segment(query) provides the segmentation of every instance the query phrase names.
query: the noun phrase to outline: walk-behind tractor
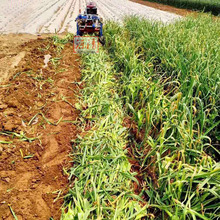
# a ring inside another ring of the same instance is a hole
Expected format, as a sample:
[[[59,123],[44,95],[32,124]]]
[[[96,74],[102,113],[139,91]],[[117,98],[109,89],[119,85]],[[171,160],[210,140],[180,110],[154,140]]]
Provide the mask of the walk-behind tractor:
[[[99,39],[102,44],[104,44],[103,27],[103,23],[102,18],[99,17],[97,11],[97,7],[95,3],[93,2],[89,2],[91,3],[87,4],[84,14],[79,13],[78,17],[76,18],[77,26],[77,34],[78,36],[82,36],[85,34],[93,34],[100,37],[99,38]]]

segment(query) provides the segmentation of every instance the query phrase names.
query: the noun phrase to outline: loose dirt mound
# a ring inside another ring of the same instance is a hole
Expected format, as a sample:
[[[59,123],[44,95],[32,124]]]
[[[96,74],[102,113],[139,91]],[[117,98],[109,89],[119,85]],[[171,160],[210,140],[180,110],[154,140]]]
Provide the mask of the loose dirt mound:
[[[66,173],[64,167],[69,166],[69,160],[68,155],[71,149],[71,140],[75,138],[77,134],[77,129],[72,121],[76,120],[78,113],[74,106],[76,99],[76,95],[79,88],[77,83],[80,79],[80,75],[78,57],[73,54],[71,44],[67,44],[60,55],[59,50],[53,43],[51,39],[38,39],[22,44],[23,52],[17,60],[18,67],[14,71],[9,80],[0,84],[0,216],[4,219],[13,219],[10,206],[15,213],[18,219],[48,219],[51,217],[58,220],[60,216],[60,208],[63,201],[59,198],[66,189],[68,183]],[[50,61],[45,65],[45,55],[51,55]]]
[[[29,40],[37,37],[32,36],[28,35],[16,35],[10,34],[12,35],[0,35],[0,82],[4,81],[7,79],[8,75],[12,74],[14,70],[14,68],[20,61],[24,56],[25,54],[24,48],[21,45]]]

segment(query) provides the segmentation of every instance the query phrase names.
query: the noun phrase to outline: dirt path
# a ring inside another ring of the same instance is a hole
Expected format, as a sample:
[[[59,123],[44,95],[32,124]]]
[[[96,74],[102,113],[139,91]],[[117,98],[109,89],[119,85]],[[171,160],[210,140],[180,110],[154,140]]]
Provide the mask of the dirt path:
[[[158,3],[152,2],[141,0],[129,0],[133,2],[134,2],[150,7],[155,8],[160,10],[169,12],[174,13],[178,15],[185,16],[192,13],[196,13],[190,10],[177,8],[172,6],[160,4]]]
[[[1,219],[13,219],[10,206],[20,220],[40,219],[44,220],[53,217],[53,219],[59,219],[61,213],[60,208],[63,202],[60,198],[65,190],[68,184],[67,178],[65,170],[70,164],[68,155],[71,150],[71,140],[75,139],[78,132],[76,126],[71,122],[77,119],[78,113],[74,106],[78,89],[77,83],[80,79],[80,75],[78,57],[72,53],[72,45],[68,43],[61,54],[58,53],[58,48],[48,39],[34,39],[26,43],[27,39],[22,38],[21,42],[25,42],[20,47],[18,42],[14,49],[8,45],[8,50],[3,50],[7,52],[0,55],[0,63],[11,58],[11,53],[14,54],[12,65],[8,66],[9,79],[4,75],[4,82],[0,82],[0,215]],[[46,68],[44,68],[45,55],[51,55],[51,60]],[[5,42],[5,48],[7,48],[7,39]],[[6,66],[0,68],[1,71]]]
[[[31,34],[44,33],[62,33],[66,31],[74,33],[76,32],[76,26],[75,19],[79,13],[79,9],[84,12],[87,0],[39,0],[35,1],[31,0],[25,0],[13,1],[13,3],[9,0],[0,0],[0,33],[27,33]],[[172,13],[160,10],[133,2],[128,0],[96,0],[99,15],[105,20],[116,20],[120,21],[127,15],[135,15],[142,16],[148,19],[153,20],[161,21],[165,23],[167,22],[171,22],[181,17]]]

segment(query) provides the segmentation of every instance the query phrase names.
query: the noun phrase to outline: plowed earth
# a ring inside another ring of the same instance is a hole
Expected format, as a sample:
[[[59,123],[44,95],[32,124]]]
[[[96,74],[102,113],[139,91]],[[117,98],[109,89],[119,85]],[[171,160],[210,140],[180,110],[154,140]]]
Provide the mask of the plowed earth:
[[[62,194],[68,186],[68,178],[65,171],[71,164],[68,155],[71,150],[71,140],[75,139],[78,132],[77,128],[73,122],[78,118],[78,111],[73,107],[77,100],[76,96],[79,90],[78,84],[80,77],[78,58],[73,52],[71,44],[67,44],[60,54],[57,47],[53,43],[50,38],[20,41],[21,45],[8,44],[4,51],[8,48],[8,53],[1,54],[0,60],[0,64],[7,59],[9,64],[8,70],[5,65],[2,65],[0,73],[6,70],[9,78],[5,75],[3,80],[1,77],[0,88],[0,215],[1,219],[13,219],[12,209],[19,220],[42,219],[59,219],[61,213],[60,208],[62,204]],[[47,68],[45,64],[45,55],[51,55]]]

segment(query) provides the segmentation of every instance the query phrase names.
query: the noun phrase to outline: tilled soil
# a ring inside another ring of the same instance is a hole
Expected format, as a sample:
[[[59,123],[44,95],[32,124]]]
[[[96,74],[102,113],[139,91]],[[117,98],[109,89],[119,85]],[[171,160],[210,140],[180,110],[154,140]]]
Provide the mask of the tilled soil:
[[[14,69],[24,56],[26,52],[21,45],[30,40],[31,39],[37,39],[37,36],[29,35],[19,35],[12,34],[8,35],[0,35],[0,83],[8,78],[9,75],[13,73]]]
[[[68,177],[65,170],[71,165],[70,160],[68,156],[71,150],[71,140],[74,140],[79,132],[74,123],[78,116],[79,112],[75,109],[74,105],[77,101],[76,97],[80,89],[77,82],[80,80],[80,74],[78,56],[73,54],[72,46],[70,43],[66,45],[62,52],[53,44],[51,39],[34,39],[14,48],[14,55],[19,51],[23,51],[15,63],[8,68],[9,80],[6,75],[0,85],[0,215],[1,219],[13,219],[12,209],[19,220],[23,220],[40,219],[44,220],[52,217],[59,220],[61,212],[60,208],[63,202],[62,197],[63,193],[67,190],[68,182]],[[45,65],[45,55],[51,56],[48,66]],[[7,54],[3,54],[0,58],[0,63],[8,56]],[[8,45],[8,50],[13,52],[13,48]]]

